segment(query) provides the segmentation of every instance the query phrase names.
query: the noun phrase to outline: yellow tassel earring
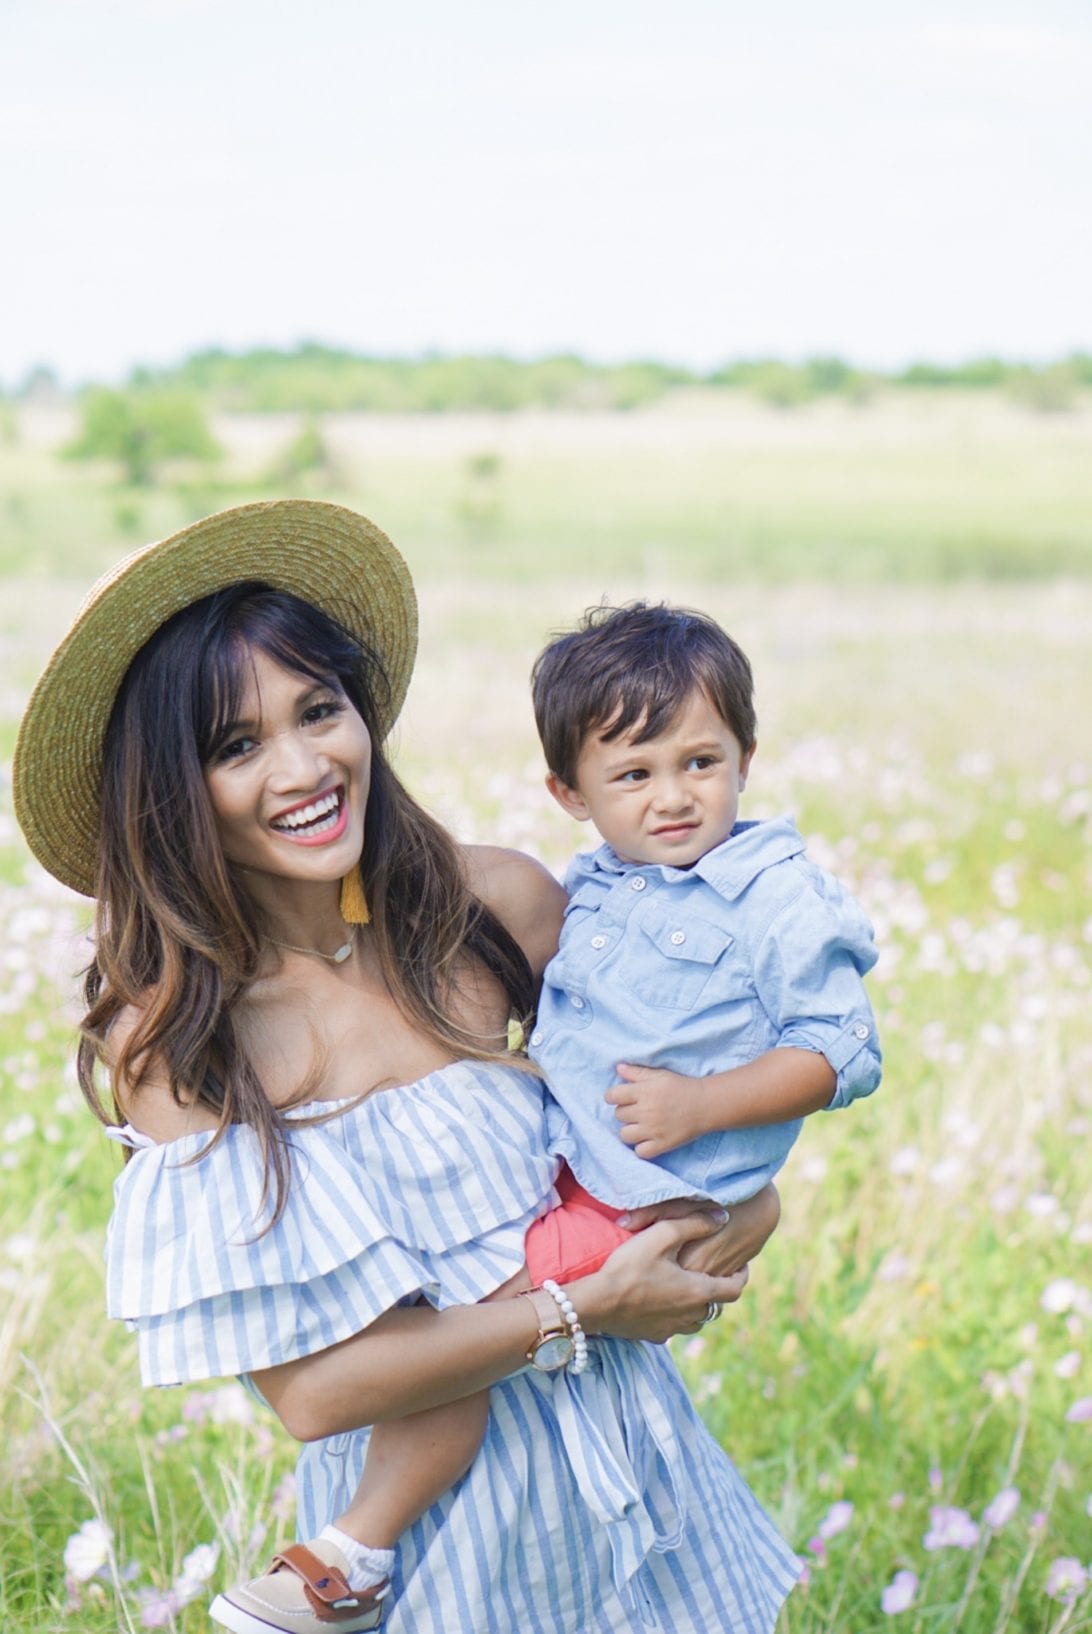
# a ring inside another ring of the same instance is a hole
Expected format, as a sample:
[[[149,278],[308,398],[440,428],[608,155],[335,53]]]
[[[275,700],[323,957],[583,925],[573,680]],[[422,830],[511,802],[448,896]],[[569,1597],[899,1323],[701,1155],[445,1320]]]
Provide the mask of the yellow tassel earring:
[[[370,923],[370,915],[358,866],[352,869],[341,881],[339,904],[339,910],[344,923],[351,925],[362,925]]]

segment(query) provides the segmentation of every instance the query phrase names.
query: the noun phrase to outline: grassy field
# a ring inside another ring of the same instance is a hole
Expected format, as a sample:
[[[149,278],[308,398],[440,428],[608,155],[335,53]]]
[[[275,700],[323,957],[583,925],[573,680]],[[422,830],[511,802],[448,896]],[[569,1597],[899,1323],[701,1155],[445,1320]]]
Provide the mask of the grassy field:
[[[783,1619],[784,1634],[860,1634],[890,1624],[909,1633],[1080,1630],[1092,1619],[1092,1274],[1092,849],[1092,672],[1092,414],[1032,417],[999,400],[942,401],[933,420],[914,401],[783,414],[751,408],[710,419],[699,403],[639,416],[331,423],[329,488],[382,521],[406,552],[422,586],[422,653],[397,745],[405,776],[462,836],[525,846],[558,868],[583,837],[546,801],[527,700],[526,671],[545,634],[603,596],[650,594],[698,604],[723,620],[750,653],[757,672],[761,740],[743,814],[795,813],[815,855],[854,886],[875,921],[883,955],[871,983],[886,1049],[885,1083],[870,1103],[812,1121],[783,1176],[784,1221],[738,1307],[678,1353],[703,1413],[809,1564]],[[291,1445],[235,1386],[142,1393],[130,1339],[102,1318],[101,1240],[117,1158],[81,1106],[70,1069],[74,976],[85,956],[85,908],[30,864],[14,827],[5,773],[0,812],[0,1171],[1,1628],[8,1634],[204,1627],[205,1578],[218,1586],[292,1530]],[[0,725],[5,763],[26,689],[91,576],[120,552],[218,503],[262,492],[292,425],[249,421],[218,428],[232,454],[217,475],[179,473],[147,493],[117,489],[109,473],[56,462],[63,424],[38,416],[0,454]]]

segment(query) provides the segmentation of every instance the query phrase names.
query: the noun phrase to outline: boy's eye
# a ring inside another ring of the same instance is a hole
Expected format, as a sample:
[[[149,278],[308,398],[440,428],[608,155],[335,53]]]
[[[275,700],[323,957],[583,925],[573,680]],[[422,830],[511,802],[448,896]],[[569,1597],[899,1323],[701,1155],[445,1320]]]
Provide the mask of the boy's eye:
[[[618,781],[625,783],[636,783],[644,781],[648,775],[647,771],[642,768],[635,768],[622,773],[619,777]]]
[[[715,758],[710,755],[698,755],[691,758],[688,764],[690,769],[699,770],[703,770],[715,764]]]

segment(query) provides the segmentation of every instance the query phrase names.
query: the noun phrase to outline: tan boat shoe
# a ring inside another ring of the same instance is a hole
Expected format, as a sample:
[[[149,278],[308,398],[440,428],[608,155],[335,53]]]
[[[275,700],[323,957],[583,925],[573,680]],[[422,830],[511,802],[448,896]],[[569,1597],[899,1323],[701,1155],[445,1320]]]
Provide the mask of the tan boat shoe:
[[[386,1580],[365,1590],[353,1591],[347,1581],[347,1561],[335,1545],[323,1538],[304,1545],[291,1545],[275,1556],[269,1571],[218,1596],[209,1607],[209,1617],[235,1634],[357,1634],[380,1627],[383,1613],[382,1600],[389,1586]]]

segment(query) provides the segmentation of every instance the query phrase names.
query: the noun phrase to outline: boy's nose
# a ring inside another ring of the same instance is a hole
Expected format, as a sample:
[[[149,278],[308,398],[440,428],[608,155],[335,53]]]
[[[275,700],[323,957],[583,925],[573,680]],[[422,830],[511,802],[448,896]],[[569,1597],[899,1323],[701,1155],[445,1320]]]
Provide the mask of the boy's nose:
[[[673,778],[664,778],[657,783],[655,791],[655,803],[658,809],[672,812],[684,809],[690,804],[690,794],[683,779]]]

